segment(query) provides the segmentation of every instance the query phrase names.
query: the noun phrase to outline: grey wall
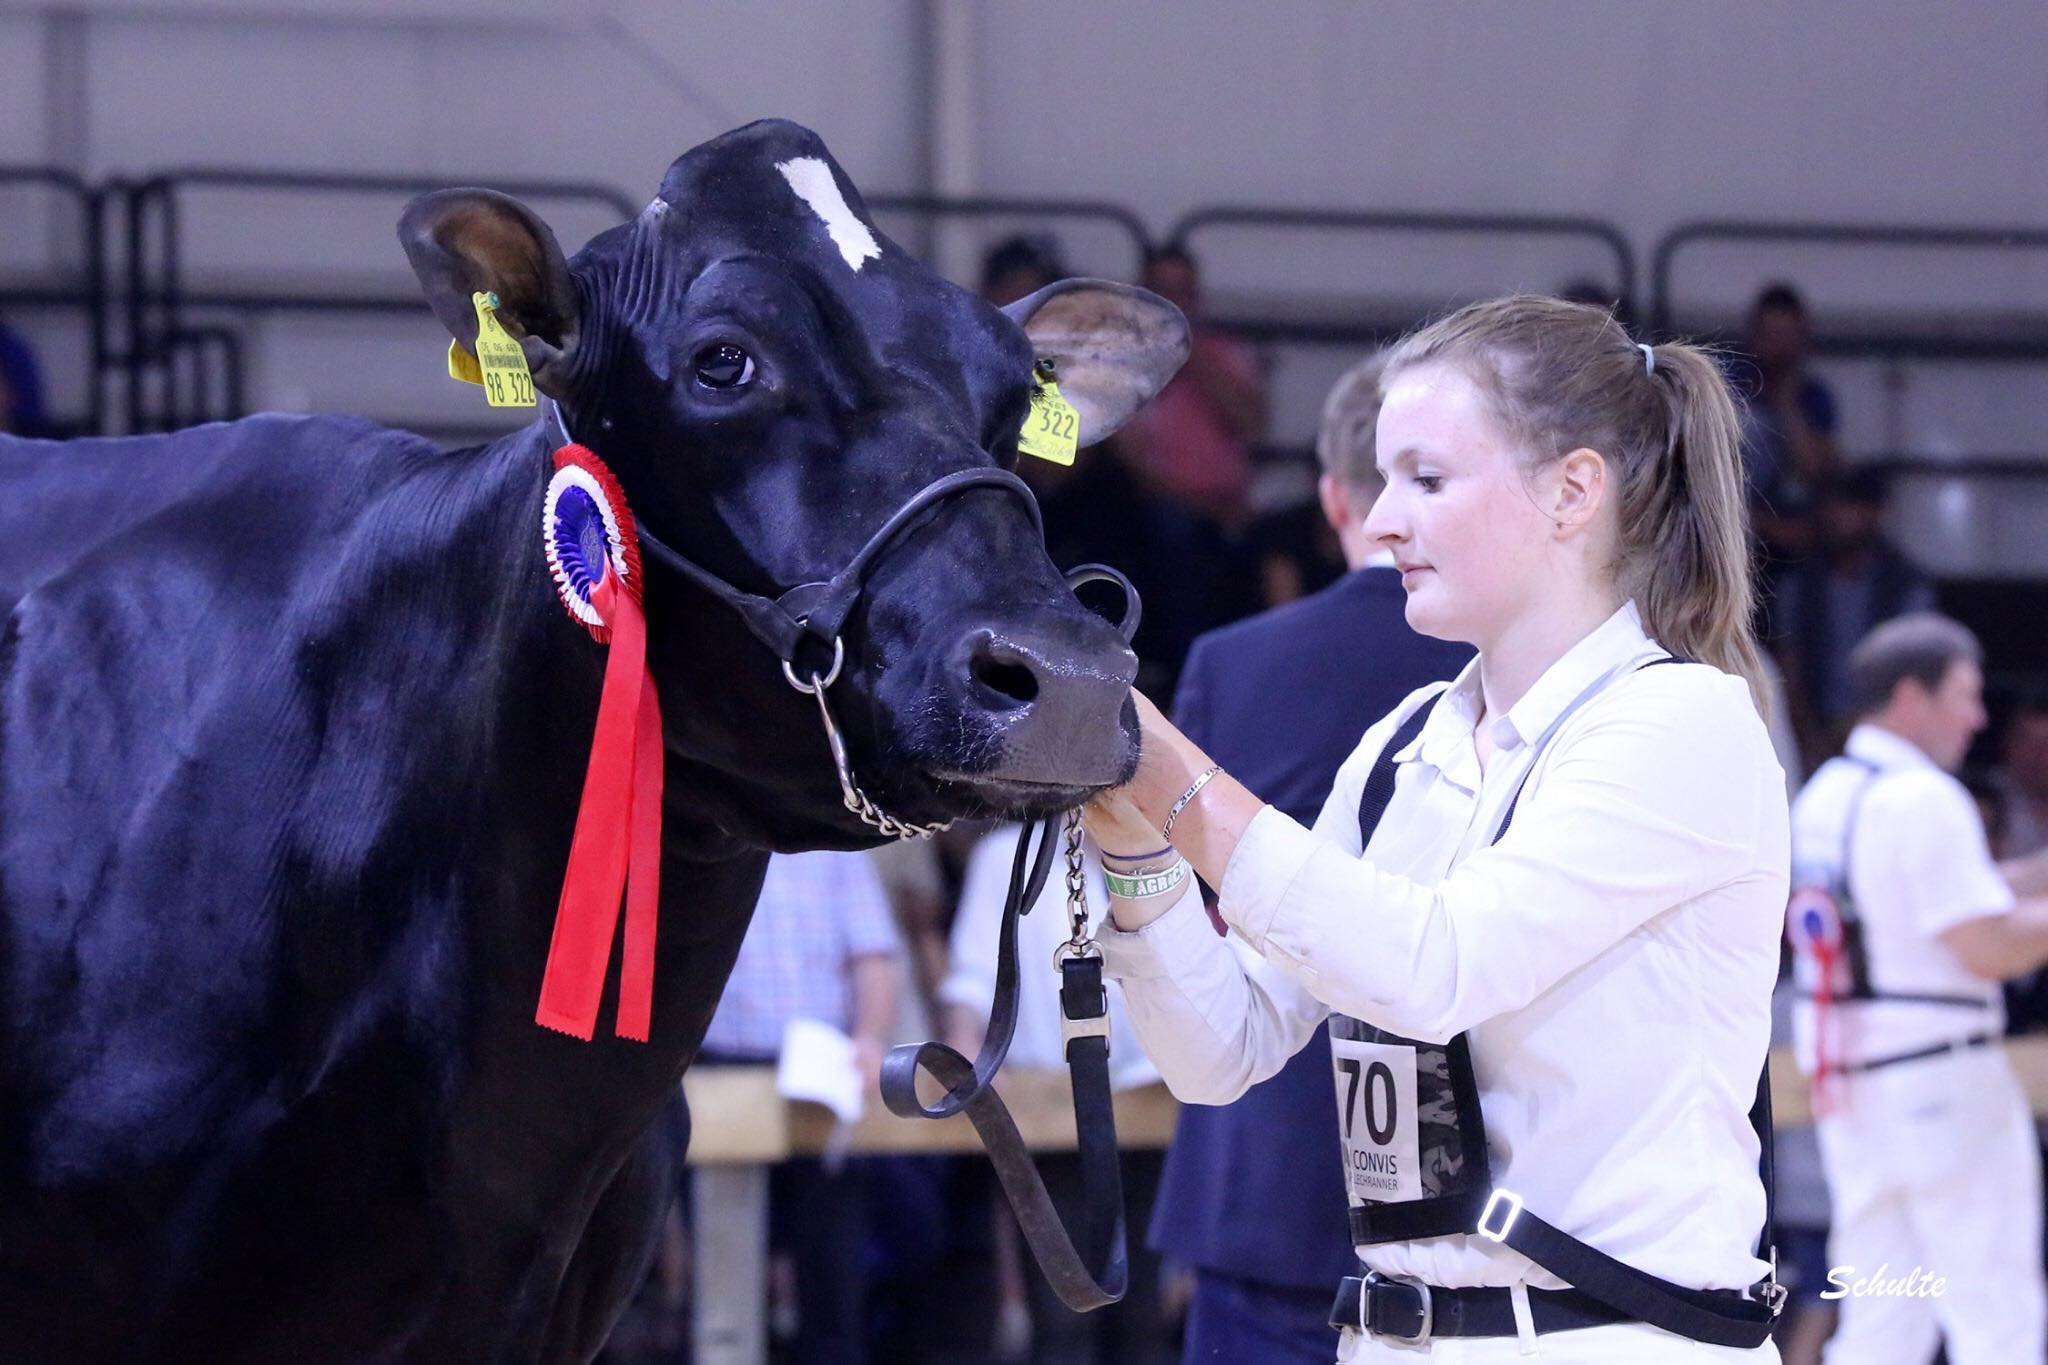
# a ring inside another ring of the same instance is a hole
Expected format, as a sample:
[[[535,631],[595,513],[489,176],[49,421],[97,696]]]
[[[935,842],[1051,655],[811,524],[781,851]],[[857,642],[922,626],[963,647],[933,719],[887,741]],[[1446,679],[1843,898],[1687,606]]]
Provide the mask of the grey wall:
[[[1671,223],[1703,215],[2048,225],[2048,8],[2038,1],[1648,4],[1635,0],[1417,4],[1354,0],[1002,0],[623,0],[582,6],[535,0],[145,0],[53,6],[0,0],[0,161],[57,161],[98,176],[193,162],[418,173],[458,183],[541,177],[596,179],[644,196],[672,155],[727,126],[769,113],[814,125],[866,189],[945,188],[1115,198],[1162,227],[1190,206],[1219,201],[1599,214],[1645,245]],[[1433,299],[1557,284],[1598,261],[1580,249],[1281,241],[1245,234],[1204,242],[1214,288],[1310,297],[1343,280]],[[418,422],[479,419],[474,397],[438,378],[438,337],[423,313],[407,323],[271,319],[258,329],[256,398],[267,405],[351,408]],[[1819,308],[2048,305],[2048,256],[1959,259],[1717,251],[1696,256],[1682,279],[1687,299],[1735,307],[1762,279],[1789,272]],[[1837,364],[1851,447],[1872,451],[1901,436],[1924,451],[2048,450],[2048,367],[1913,368],[1887,396],[1875,365]],[[395,205],[195,197],[187,233],[195,274],[407,285],[389,230]],[[40,200],[0,193],[0,271],[30,268],[67,248]],[[1283,436],[1305,435],[1322,388],[1345,357],[1290,351],[1273,356]],[[1069,243],[1083,268],[1122,268],[1114,238],[1077,232]],[[603,224],[602,213],[550,212],[569,246]]]

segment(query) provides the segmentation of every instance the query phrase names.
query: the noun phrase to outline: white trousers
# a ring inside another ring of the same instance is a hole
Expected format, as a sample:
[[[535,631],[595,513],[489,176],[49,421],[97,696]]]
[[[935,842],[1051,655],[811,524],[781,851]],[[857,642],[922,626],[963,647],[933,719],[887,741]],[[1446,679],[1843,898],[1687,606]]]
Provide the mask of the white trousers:
[[[1527,1352],[1516,1337],[1443,1339],[1426,1348],[1407,1347],[1347,1330],[1340,1341],[1338,1365],[1495,1365],[1678,1365],[1778,1365],[1780,1355],[1769,1341],[1756,1348],[1741,1349],[1697,1343],[1644,1324],[1619,1324],[1536,1335]]]
[[[1852,1289],[1837,1301],[1841,1322],[1825,1349],[1824,1365],[1888,1365],[1929,1360],[1943,1337],[1950,1365],[2041,1365],[2048,1354],[2048,1285],[2043,1285],[2042,1182],[2038,1142],[2027,1098],[1998,1045],[1846,1078],[1839,1109],[1815,1124],[1834,1211],[1828,1253],[1832,1284]],[[1936,1276],[1945,1282],[1939,1297],[1897,1292],[1918,1269],[1923,1289]],[[1889,1294],[1853,1292],[1854,1282],[1867,1276],[1891,1282]]]

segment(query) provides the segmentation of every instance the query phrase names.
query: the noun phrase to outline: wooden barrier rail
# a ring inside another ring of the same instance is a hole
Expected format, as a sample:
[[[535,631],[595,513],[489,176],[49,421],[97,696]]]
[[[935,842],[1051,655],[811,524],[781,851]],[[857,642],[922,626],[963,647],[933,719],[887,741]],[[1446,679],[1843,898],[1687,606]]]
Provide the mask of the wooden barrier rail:
[[[772,1164],[793,1156],[822,1153],[832,1129],[831,1115],[818,1105],[783,1100],[775,1091],[772,1067],[703,1068],[687,1074],[684,1086],[692,1114],[691,1164],[699,1166]],[[1033,1150],[1072,1150],[1075,1145],[1068,1084],[1064,1071],[1006,1071],[999,1088]],[[883,1109],[873,1096],[870,1108],[852,1131],[848,1150],[857,1153],[970,1153],[982,1150],[972,1127],[964,1117],[935,1121],[901,1119]],[[1162,1148],[1170,1141],[1179,1106],[1161,1084],[1116,1095],[1118,1142],[1125,1148]],[[1777,1125],[1790,1126],[1811,1122],[1808,1086],[1785,1048],[1777,1048],[1771,1058],[1773,1109]],[[2005,1049],[2040,1118],[2048,1118],[2048,1035],[2008,1039]]]
[[[689,1161],[696,1166],[770,1164],[795,1156],[822,1153],[833,1128],[832,1114],[819,1104],[785,1100],[775,1092],[773,1067],[702,1067],[686,1073],[684,1087],[692,1118]],[[1030,1148],[1042,1151],[1071,1151],[1076,1147],[1069,1082],[1063,1070],[1005,1070],[998,1086]],[[848,1151],[859,1154],[956,1154],[982,1151],[979,1140],[965,1115],[941,1120],[904,1119],[888,1112],[871,1092],[866,1112],[851,1133]],[[1170,1141],[1179,1106],[1163,1085],[1154,1084],[1114,1096],[1119,1146],[1160,1149]]]

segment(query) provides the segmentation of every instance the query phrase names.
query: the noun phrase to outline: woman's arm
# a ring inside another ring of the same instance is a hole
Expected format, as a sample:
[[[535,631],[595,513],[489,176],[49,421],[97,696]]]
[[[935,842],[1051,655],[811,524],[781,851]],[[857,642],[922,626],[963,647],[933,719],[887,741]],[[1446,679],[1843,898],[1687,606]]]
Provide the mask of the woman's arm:
[[[1121,981],[1140,1042],[1177,1097],[1193,1103],[1226,1103],[1280,1068],[1307,1040],[1328,1010],[1291,974],[1263,960],[1240,940],[1219,937],[1202,904],[1199,888],[1191,877],[1179,894],[1132,900],[1111,896],[1112,922],[1101,936],[1108,971]],[[1188,779],[1210,766],[1207,758],[1139,695],[1151,789],[1172,794],[1157,797],[1157,822],[1138,803],[1153,800],[1137,782],[1095,799],[1085,811],[1091,832],[1108,856],[1150,853],[1163,844],[1159,826]],[[1338,774],[1315,830],[1340,850],[1357,847],[1356,806],[1366,770],[1408,707],[1374,727]],[[1222,801],[1211,795],[1225,779],[1221,774],[1205,786],[1196,801],[1215,804],[1199,832],[1211,842],[1230,813],[1248,823],[1262,805],[1235,781],[1228,781]],[[1188,822],[1192,801],[1173,825],[1176,842],[1198,829]],[[1200,855],[1219,882],[1224,862],[1212,850]]]
[[[1479,849],[1434,887],[1384,871],[1331,840],[1333,820],[1355,818],[1355,811],[1333,810],[1346,796],[1354,803],[1363,774],[1350,770],[1313,833],[1230,784],[1212,802],[1213,781],[1178,817],[1172,842],[1220,886],[1222,916],[1262,956],[1325,1004],[1406,1036],[1438,1041],[1527,1002],[1664,910],[1745,876],[1785,877],[1786,807],[1767,739],[1738,679],[1704,676],[1685,682],[1668,678],[1623,684],[1556,740],[1544,776],[1522,799],[1510,831],[1496,846]],[[1162,784],[1156,778],[1133,793],[1131,806],[1146,815]],[[1172,736],[1157,744],[1161,767],[1189,761]]]
[[[1244,948],[1217,935],[1203,906],[1199,889],[1190,881],[1174,904],[1136,933],[1107,928],[1099,937],[1107,973],[1121,983],[1131,1024],[1146,1054],[1176,1097],[1188,1103],[1221,1104],[1235,1100],[1254,1084],[1277,1072],[1306,1042],[1328,1011],[1297,983]]]

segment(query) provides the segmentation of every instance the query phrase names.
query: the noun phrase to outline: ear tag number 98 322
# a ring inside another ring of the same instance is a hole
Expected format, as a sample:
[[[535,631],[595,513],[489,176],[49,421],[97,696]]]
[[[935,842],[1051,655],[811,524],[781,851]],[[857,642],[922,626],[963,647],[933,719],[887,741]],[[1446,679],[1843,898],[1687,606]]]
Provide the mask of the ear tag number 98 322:
[[[478,322],[474,358],[457,340],[450,343],[448,366],[450,377],[483,387],[490,407],[536,407],[535,393],[523,351],[495,316],[499,301],[494,293],[479,291],[472,294]]]
[[[1035,386],[1030,407],[1019,438],[1019,452],[1071,467],[1075,461],[1078,442],[1079,413],[1062,395],[1050,365],[1042,362],[1034,374]]]

